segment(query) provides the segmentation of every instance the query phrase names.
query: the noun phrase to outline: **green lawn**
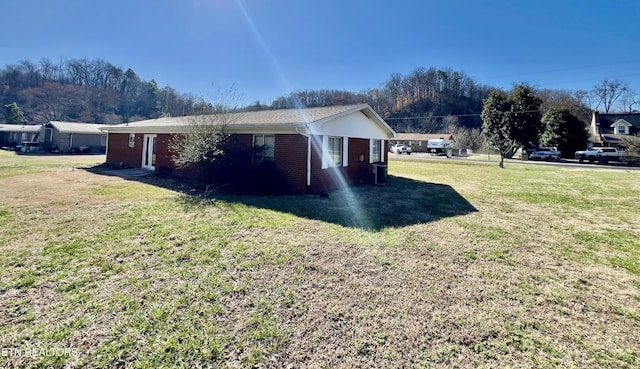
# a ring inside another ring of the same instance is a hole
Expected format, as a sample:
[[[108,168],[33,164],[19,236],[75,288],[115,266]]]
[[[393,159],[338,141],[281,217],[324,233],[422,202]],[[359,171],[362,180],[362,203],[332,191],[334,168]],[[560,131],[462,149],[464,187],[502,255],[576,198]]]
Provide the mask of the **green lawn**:
[[[35,173],[46,171],[67,170],[71,170],[75,167],[80,167],[94,165],[105,161],[105,155],[63,155],[32,153],[18,153],[11,151],[0,150],[0,179],[24,174]]]
[[[391,160],[388,186],[359,186],[331,193],[329,197],[305,196],[266,197],[221,195],[199,196],[187,186],[176,192],[176,182],[161,178],[135,182],[70,168],[92,164],[61,157],[35,158],[0,152],[0,349],[0,367],[165,368],[223,367],[412,368],[576,367],[640,368],[640,171],[548,167],[507,163],[505,170],[496,165],[459,161]]]

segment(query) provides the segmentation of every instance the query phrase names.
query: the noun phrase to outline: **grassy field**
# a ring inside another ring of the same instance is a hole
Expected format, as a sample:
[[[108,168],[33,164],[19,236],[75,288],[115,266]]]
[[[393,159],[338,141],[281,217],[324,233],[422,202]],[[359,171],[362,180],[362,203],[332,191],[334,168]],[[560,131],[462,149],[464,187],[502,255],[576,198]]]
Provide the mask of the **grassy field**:
[[[503,368],[640,368],[640,172],[509,164],[502,170],[495,164],[437,161],[391,160],[388,186],[359,186],[331,193],[329,197],[305,196],[260,197],[223,195],[199,196],[186,185],[176,192],[177,182],[162,178],[145,178],[143,183],[72,168],[94,164],[99,157],[26,157],[0,153],[0,367],[183,368],[355,368]]]
[[[18,154],[10,151],[0,150],[0,179],[11,177],[24,174],[35,173],[46,171],[71,170],[75,167],[79,167],[104,162],[106,156],[102,155],[59,155],[37,154]]]

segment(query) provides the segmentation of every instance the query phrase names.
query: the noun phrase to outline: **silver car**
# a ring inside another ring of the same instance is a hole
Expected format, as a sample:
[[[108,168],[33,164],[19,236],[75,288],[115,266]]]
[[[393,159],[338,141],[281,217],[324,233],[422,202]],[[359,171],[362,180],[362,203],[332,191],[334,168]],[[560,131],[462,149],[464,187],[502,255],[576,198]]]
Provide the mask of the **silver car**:
[[[405,145],[401,144],[395,144],[390,148],[390,152],[393,153],[397,154],[401,154],[403,153],[409,155],[411,154],[411,148]]]

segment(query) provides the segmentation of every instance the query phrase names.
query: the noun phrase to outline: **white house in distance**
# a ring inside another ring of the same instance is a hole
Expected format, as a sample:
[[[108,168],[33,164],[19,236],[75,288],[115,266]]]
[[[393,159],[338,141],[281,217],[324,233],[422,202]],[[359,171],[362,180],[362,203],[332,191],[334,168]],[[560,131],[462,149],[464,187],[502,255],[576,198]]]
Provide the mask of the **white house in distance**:
[[[640,131],[640,113],[601,114],[597,111],[593,112],[590,128],[591,134],[591,141],[597,146],[616,146],[620,143],[621,139],[630,135],[637,135]]]
[[[37,138],[41,131],[42,125],[28,125],[6,124],[0,124],[0,147],[4,147],[9,149],[13,149],[17,147],[20,147],[29,143],[37,142]]]
[[[446,133],[429,134],[415,133],[397,133],[397,137],[391,141],[391,145],[396,144],[403,144],[411,147],[413,152],[423,152],[442,153],[446,151],[446,149],[453,147],[454,140],[453,135]]]

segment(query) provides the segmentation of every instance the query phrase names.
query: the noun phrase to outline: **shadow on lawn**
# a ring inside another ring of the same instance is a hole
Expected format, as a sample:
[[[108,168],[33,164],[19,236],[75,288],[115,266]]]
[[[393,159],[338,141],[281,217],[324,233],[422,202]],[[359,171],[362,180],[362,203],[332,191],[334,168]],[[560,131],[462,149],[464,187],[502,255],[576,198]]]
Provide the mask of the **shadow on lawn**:
[[[287,213],[303,218],[314,219],[344,226],[378,231],[387,227],[397,227],[431,222],[444,218],[462,215],[477,211],[473,205],[448,185],[423,182],[401,177],[389,176],[387,186],[357,185],[332,191],[328,196],[306,195],[265,196],[259,195],[239,195],[210,191],[203,191],[199,183],[175,177],[148,175],[143,176],[127,175],[126,170],[103,170],[99,168],[88,168],[90,172],[106,175],[117,175],[123,178],[169,189],[183,193],[177,200],[182,207],[189,208],[211,206],[218,201]]]
[[[389,176],[387,186],[357,185],[333,191],[326,197],[308,195],[302,196],[231,196],[215,197],[220,200],[245,204],[252,207],[268,209],[291,214],[304,218],[313,219],[349,227],[378,231],[387,227],[398,227],[435,221],[444,218],[462,215],[477,211],[468,201],[448,185],[422,182],[400,177]],[[181,200],[188,204],[198,199],[188,197]]]

